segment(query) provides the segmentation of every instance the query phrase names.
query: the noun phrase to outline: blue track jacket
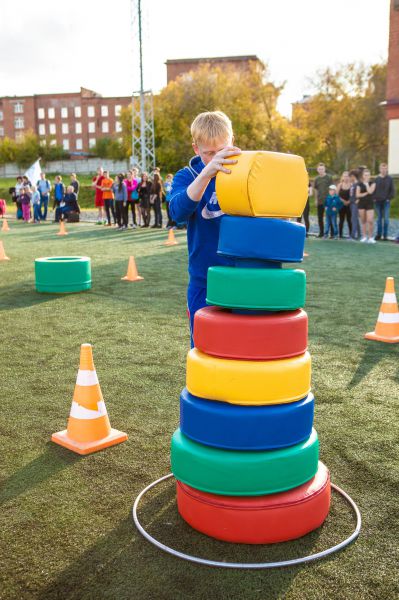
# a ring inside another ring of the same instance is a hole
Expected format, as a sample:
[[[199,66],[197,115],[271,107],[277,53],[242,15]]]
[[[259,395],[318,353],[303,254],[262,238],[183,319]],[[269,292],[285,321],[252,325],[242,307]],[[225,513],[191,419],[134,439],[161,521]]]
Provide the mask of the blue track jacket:
[[[198,155],[190,160],[189,165],[178,171],[173,180],[169,209],[172,219],[176,222],[187,222],[187,234],[189,258],[188,270],[190,277],[190,284],[200,287],[206,287],[207,270],[210,266],[223,265],[230,266],[234,264],[232,260],[218,255],[217,250],[221,218],[223,214],[218,203],[215,190],[215,178],[211,179],[200,201],[196,202],[190,199],[187,193],[187,188],[196,178],[205,166]]]

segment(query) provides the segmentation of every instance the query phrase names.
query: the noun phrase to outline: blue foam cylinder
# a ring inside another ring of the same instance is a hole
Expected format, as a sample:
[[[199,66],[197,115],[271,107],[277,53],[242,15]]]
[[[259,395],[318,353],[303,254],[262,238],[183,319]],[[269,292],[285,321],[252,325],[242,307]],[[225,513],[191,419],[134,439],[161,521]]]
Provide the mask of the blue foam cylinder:
[[[299,223],[273,218],[259,218],[224,215],[221,221],[218,250],[219,254],[239,258],[286,262],[299,262],[303,261],[303,255],[306,232],[305,226]]]
[[[312,429],[314,409],[314,398],[312,393],[300,401],[285,404],[262,406],[244,406],[208,400],[191,395],[185,387],[182,392],[180,398],[180,428],[184,435],[201,444],[219,448],[237,450],[265,450],[286,447],[297,444],[310,436]]]

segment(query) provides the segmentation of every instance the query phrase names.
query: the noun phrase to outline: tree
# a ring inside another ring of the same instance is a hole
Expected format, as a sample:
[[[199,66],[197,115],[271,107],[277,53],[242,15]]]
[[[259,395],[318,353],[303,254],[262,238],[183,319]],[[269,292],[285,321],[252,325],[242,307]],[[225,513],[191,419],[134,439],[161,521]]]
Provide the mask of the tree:
[[[333,70],[329,68],[319,72],[313,82],[316,93],[305,101],[294,106],[293,113],[290,150],[304,156],[309,165],[314,165],[321,161],[326,163],[332,171],[336,172],[361,164],[366,164],[374,171],[378,160],[386,160],[387,148],[387,125],[384,109],[380,104],[385,98],[386,64],[379,64],[368,66],[352,63]]]
[[[253,65],[246,72],[231,68],[223,69],[205,65],[195,71],[184,74],[175,81],[170,82],[154,99],[155,138],[157,165],[166,170],[178,170],[192,155],[190,132],[190,124],[198,113],[210,110],[223,110],[232,120],[236,143],[244,149],[264,149],[284,151],[287,146],[289,122],[276,111],[276,103],[283,86],[277,86],[269,80],[266,66]]]

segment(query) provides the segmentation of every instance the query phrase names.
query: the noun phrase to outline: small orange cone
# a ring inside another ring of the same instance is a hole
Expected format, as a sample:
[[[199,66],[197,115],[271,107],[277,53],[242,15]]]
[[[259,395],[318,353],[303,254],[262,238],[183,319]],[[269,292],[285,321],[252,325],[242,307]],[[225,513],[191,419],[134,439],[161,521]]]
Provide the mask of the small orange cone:
[[[58,233],[57,231],[57,235],[61,236],[68,235],[68,233],[65,228],[65,225],[63,220],[61,220],[60,223],[60,228]]]
[[[10,227],[9,226],[6,218],[4,218],[1,230],[2,232],[6,232],[10,231]]]
[[[134,256],[130,256],[128,266],[127,272],[126,276],[122,277],[121,280],[129,281],[131,282],[143,280],[144,278],[138,275],[138,273],[136,265]]]
[[[177,245],[178,243],[178,242],[175,237],[174,231],[171,227],[171,229],[169,229],[168,237],[167,241],[164,242],[164,245],[168,246]]]
[[[366,339],[379,341],[389,343],[399,343],[399,313],[393,277],[387,277],[386,282],[385,291],[382,302],[376,325],[374,332],[370,332],[365,334]]]
[[[10,258],[6,256],[4,248],[2,241],[0,241],[0,261],[10,260]]]
[[[91,344],[81,344],[80,363],[67,429],[53,434],[51,438],[52,441],[81,455],[89,454],[119,443],[129,439],[126,433],[111,428],[108,416],[95,369],[93,360]]]

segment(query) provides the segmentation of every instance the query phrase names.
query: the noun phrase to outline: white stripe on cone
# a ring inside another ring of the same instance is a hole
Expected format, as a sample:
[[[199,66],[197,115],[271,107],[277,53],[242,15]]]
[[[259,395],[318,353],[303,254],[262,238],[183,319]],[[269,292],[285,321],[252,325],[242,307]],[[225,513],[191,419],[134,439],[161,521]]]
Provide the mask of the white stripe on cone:
[[[84,407],[78,404],[77,402],[73,401],[71,407],[70,416],[77,419],[88,420],[95,419],[107,415],[107,413],[104,401],[99,401],[97,404],[98,410],[91,410]]]
[[[77,376],[76,384],[82,386],[90,386],[95,385],[99,383],[97,376],[96,371],[88,370],[80,370],[79,368]]]
[[[379,323],[394,324],[399,323],[399,313],[386,313],[380,312],[378,318]]]
[[[384,293],[383,299],[383,303],[397,303],[396,293]]]

